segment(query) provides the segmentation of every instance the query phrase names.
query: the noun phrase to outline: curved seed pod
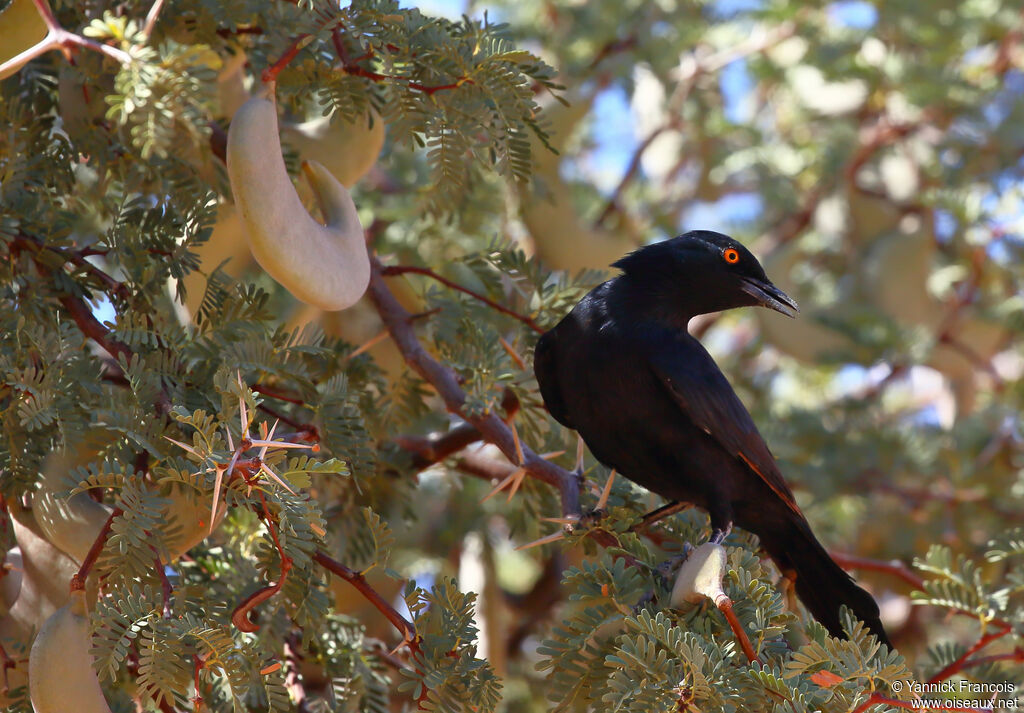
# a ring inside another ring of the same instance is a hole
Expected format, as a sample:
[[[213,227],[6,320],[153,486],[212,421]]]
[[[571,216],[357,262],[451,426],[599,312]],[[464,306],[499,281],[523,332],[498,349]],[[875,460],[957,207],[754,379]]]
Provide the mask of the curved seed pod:
[[[29,657],[29,688],[31,700],[36,713],[62,713],[73,710],[82,713],[111,713],[92,665],[92,658],[89,651],[89,627],[85,604],[85,593],[81,590],[73,590],[70,595],[70,601],[48,618],[35,638]]]
[[[97,502],[84,493],[61,498],[61,476],[70,469],[69,459],[62,455],[52,454],[45,462],[39,490],[33,495],[32,515],[42,535],[62,552],[80,564],[84,559],[113,510],[110,506]],[[211,530],[209,520],[210,506],[191,488],[173,484],[166,496],[170,502],[163,509],[163,517],[167,527],[166,546],[172,562],[204,539]],[[227,508],[221,503],[214,526],[220,523]],[[69,581],[66,577],[62,583]]]
[[[208,498],[202,498],[195,490],[187,486],[173,485],[167,496],[171,503],[163,509],[164,520],[170,528],[166,537],[166,546],[172,562],[205,539],[222,520],[226,512],[226,504],[223,500],[219,503],[215,520],[212,529],[209,522],[211,506]]]
[[[228,132],[227,158],[228,172],[234,197],[253,256],[267,272],[298,299],[326,310],[341,310],[352,305],[363,295],[369,282],[370,268],[362,227],[348,191],[321,164],[311,161],[303,163],[303,170],[314,192],[326,222],[323,226],[312,218],[303,206],[287,173],[281,151],[276,107],[273,101],[256,95],[238,110]]]
[[[218,205],[216,222],[208,240],[193,249],[200,261],[200,271],[192,271],[183,278],[187,295],[186,304],[190,317],[195,320],[205,295],[208,274],[220,265],[223,272],[236,280],[248,269],[252,262],[252,255],[249,249],[237,211],[232,203],[222,200]]]
[[[727,562],[726,551],[722,545],[708,542],[695,549],[681,567],[674,584],[670,600],[671,606],[678,607],[684,602],[698,602],[706,596],[717,606],[722,601],[728,598],[722,588],[722,578],[726,570]]]
[[[10,517],[16,541],[22,554],[22,578],[17,597],[6,616],[0,623],[0,640],[27,641],[29,636],[42,622],[67,601],[68,593],[68,584],[78,568],[74,562],[50,543],[43,535],[31,514],[14,504],[10,509]]]
[[[314,157],[323,162],[329,171],[346,187],[351,187],[373,167],[383,147],[386,133],[384,122],[377,112],[372,110],[352,123],[328,116],[320,117],[298,124],[283,126],[281,132],[286,142],[298,150],[301,158],[308,161]]]
[[[63,490],[60,479],[72,468],[69,459],[63,455],[51,454],[44,462],[39,490],[33,495],[32,513],[42,532],[50,542],[78,563],[82,562],[112,512],[112,508],[94,500],[85,493],[78,493],[67,498],[56,495]]]

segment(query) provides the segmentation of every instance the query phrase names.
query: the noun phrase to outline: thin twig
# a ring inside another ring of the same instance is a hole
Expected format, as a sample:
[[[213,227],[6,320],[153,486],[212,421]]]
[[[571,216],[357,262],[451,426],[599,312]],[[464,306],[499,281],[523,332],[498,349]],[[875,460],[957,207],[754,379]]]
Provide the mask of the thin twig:
[[[845,570],[856,570],[873,571],[886,573],[901,579],[909,584],[916,590],[924,590],[924,580],[913,572],[906,564],[899,560],[890,560],[886,561],[867,558],[832,551],[829,554],[836,563]]]
[[[331,572],[345,580],[354,587],[389,620],[402,635],[404,640],[415,653],[421,653],[418,634],[413,623],[405,618],[379,593],[368,583],[362,573],[356,571],[333,559],[321,550],[317,550],[313,555],[313,559]]]
[[[506,307],[475,291],[460,285],[448,279],[428,268],[404,265],[381,267],[381,274],[385,276],[393,276],[411,273],[429,277],[452,289],[462,292],[486,304],[490,307],[519,321],[538,333],[546,331],[541,327],[530,317],[519,313]]]
[[[660,507],[644,515],[639,522],[629,528],[629,532],[643,532],[657,522],[689,508],[693,507],[692,503],[681,501],[675,501]]]
[[[643,155],[654,141],[660,136],[674,127],[676,122],[671,119],[664,124],[652,130],[636,148],[633,153],[629,164],[618,184],[609,197],[603,209],[595,221],[595,225],[600,226],[616,211],[621,197],[629,183],[635,178],[639,171]]]
[[[133,354],[132,349],[120,341],[111,336],[110,331],[94,316],[93,312],[83,300],[74,296],[66,295],[58,299],[68,312],[76,324],[85,336],[92,339],[111,355],[119,363],[122,356],[128,362]]]
[[[165,0],[155,0],[149,11],[145,20],[142,32],[147,38],[151,37],[154,28],[164,4]]]
[[[276,81],[278,75],[295,57],[305,46],[305,44],[311,37],[307,32],[296,37],[286,49],[280,58],[269,67],[263,71],[261,79],[264,85],[270,85]]]
[[[425,85],[401,76],[387,75],[368,70],[358,65],[359,61],[373,57],[372,49],[360,57],[352,59],[345,48],[340,25],[333,28],[331,37],[337,55],[341,63],[339,70],[344,74],[363,78],[378,82],[390,82],[403,83],[411,89],[431,95],[441,91],[457,89],[464,84],[472,84],[473,80],[468,77],[462,77],[453,82],[435,86]]]
[[[112,525],[114,519],[124,512],[121,508],[115,507],[105,522],[89,550],[77,573],[72,579],[76,579],[84,586],[92,568],[103,548],[109,535]]]
[[[1006,625],[993,632],[984,635],[962,655],[943,668],[928,680],[929,684],[937,683],[945,680],[961,672],[968,662],[968,659],[990,643],[1003,637],[1012,631],[1012,626]]]
[[[715,602],[716,607],[722,612],[740,645],[749,662],[753,663],[757,658],[756,653],[740,621],[734,612],[732,602],[728,597],[724,597],[721,602]]]
[[[286,554],[279,540],[276,527],[270,514],[265,497],[261,491],[257,491],[262,504],[262,512],[257,513],[267,528],[278,551],[281,562],[281,571],[277,582],[261,588],[247,597],[238,604],[231,614],[231,621],[239,630],[250,633],[258,631],[260,627],[250,619],[250,613],[256,606],[277,594],[282,588],[293,563],[292,559]]]
[[[279,400],[298,405],[305,405],[304,400],[296,394],[284,391],[265,384],[256,383],[250,386],[251,390],[269,397]]]
[[[45,0],[33,0],[36,8],[48,29],[46,36],[37,43],[0,65],[0,77],[6,73],[16,71],[33,59],[52,50],[63,50],[67,55],[72,47],[82,47],[99,52],[123,64],[129,64],[132,60],[132,56],[120,49],[89,39],[68,31],[60,26]]]

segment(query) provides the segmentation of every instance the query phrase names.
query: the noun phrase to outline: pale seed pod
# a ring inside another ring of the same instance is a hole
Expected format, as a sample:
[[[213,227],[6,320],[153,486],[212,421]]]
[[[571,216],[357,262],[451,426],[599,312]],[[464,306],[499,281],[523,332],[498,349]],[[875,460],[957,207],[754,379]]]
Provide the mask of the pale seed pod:
[[[319,163],[310,160],[303,164],[303,171],[315,194],[326,223],[322,225],[313,219],[302,204],[285,168],[281,150],[276,106],[270,99],[258,95],[246,102],[236,113],[228,133],[227,164],[233,195],[253,255],[266,272],[299,300],[326,310],[340,310],[351,306],[363,295],[369,283],[370,267],[362,227],[348,191]]]
[[[61,480],[71,467],[70,459],[60,454],[52,454],[44,461],[39,490],[34,493],[32,503],[32,513],[42,532],[50,542],[78,563],[83,562],[88,552],[112,512],[112,508],[94,500],[85,493],[78,493],[67,498],[56,495],[63,489]]]
[[[92,665],[88,619],[85,604],[85,591],[72,590],[69,601],[46,620],[36,637],[29,656],[29,688],[31,701],[36,713],[65,713],[70,710],[79,713],[111,713]]]
[[[722,545],[708,542],[695,549],[681,567],[674,584],[670,600],[671,606],[678,607],[685,602],[698,602],[705,597],[711,599],[716,606],[729,599],[722,588],[722,578],[726,572],[727,560],[726,551]]]

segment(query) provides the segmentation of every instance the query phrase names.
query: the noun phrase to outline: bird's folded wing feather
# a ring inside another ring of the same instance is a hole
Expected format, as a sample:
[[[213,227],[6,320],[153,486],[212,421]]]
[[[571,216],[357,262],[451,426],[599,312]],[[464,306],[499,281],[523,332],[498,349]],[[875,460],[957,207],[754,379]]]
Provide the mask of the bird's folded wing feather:
[[[536,346],[534,357],[534,370],[544,402],[552,416],[561,424],[569,428],[576,428],[569,420],[568,410],[562,398],[559,380],[554,346],[551,342],[554,338],[551,331],[541,336]]]
[[[801,512],[772,455],[748,412],[720,371],[710,362],[707,367],[696,366],[675,354],[656,352],[651,358],[651,365],[659,379],[686,415],[700,428],[710,435],[726,450],[743,461],[753,471],[797,514]]]

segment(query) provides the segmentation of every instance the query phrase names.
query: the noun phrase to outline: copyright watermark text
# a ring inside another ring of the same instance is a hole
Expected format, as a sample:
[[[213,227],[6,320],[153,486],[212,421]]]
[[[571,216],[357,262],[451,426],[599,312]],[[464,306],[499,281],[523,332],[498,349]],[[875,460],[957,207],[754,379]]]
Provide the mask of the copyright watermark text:
[[[914,681],[893,681],[891,687],[895,693],[909,692],[920,698],[911,703],[915,708],[940,710],[971,709],[993,710],[1000,709],[1021,709],[1021,701],[1016,697],[1017,685],[1010,681],[1000,682],[980,682],[964,680],[948,680],[934,683],[921,683]]]

